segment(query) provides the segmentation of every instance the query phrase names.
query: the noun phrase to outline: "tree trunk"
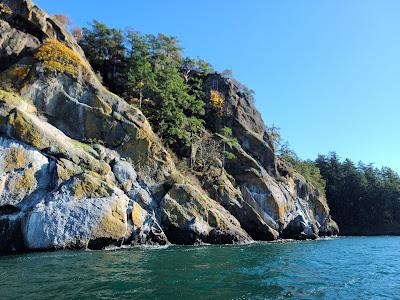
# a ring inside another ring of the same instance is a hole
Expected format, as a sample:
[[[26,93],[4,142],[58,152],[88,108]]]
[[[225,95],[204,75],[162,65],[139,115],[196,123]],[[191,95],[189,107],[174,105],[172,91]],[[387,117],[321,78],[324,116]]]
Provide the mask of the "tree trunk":
[[[221,175],[222,175],[224,171],[225,161],[225,142],[223,142],[223,149],[222,158],[222,162]]]
[[[143,107],[142,106],[142,101],[143,95],[141,90],[140,89],[139,98],[139,108]]]

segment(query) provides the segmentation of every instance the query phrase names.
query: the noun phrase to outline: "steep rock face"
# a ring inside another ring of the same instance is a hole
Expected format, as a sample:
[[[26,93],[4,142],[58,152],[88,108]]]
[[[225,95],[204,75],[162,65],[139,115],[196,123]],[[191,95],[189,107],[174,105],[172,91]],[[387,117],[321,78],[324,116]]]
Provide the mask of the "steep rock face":
[[[214,118],[207,120],[208,127],[215,129],[225,126],[231,127],[233,134],[241,145],[233,150],[236,158],[227,164],[226,169],[232,179],[221,177],[212,179],[221,187],[214,197],[237,218],[253,238],[260,240],[274,239],[278,236],[285,238],[305,239],[319,236],[337,234],[338,230],[337,226],[330,216],[326,199],[300,175],[290,171],[275,155],[273,146],[263,121],[252,100],[245,92],[240,83],[233,79],[225,78],[218,74],[210,74],[206,81],[207,91],[216,90],[223,96],[225,109],[223,115],[218,121]],[[252,209],[243,209],[248,206]]]
[[[173,176],[179,176],[169,154],[164,148],[141,112],[104,88],[92,71],[76,41],[53,19],[28,0],[0,2],[7,10],[1,10],[0,28],[0,251],[24,250],[29,249],[89,248],[98,249],[108,245],[156,243],[164,244],[175,238],[165,233],[162,221],[172,214],[164,205],[174,185]],[[219,215],[220,223],[210,224],[213,229],[196,237],[197,242],[249,241],[249,237],[234,217],[226,213]],[[185,200],[188,205],[180,207],[183,213],[190,216],[193,203],[203,204],[205,191],[201,191]],[[197,228],[180,224],[182,240],[198,233]],[[206,203],[216,211],[224,210],[219,204],[210,198]]]
[[[215,169],[198,177],[202,187],[180,174],[170,156],[140,110],[128,104],[102,86],[73,37],[56,21],[28,0],[2,0],[0,10],[0,251],[15,251],[72,248],[100,249],[110,245],[133,244],[146,244],[241,243],[256,240],[272,240],[279,237],[296,238],[310,238],[337,232],[324,198],[299,175],[288,172],[275,156],[273,148],[260,115],[235,81],[212,75],[208,78],[209,90],[216,82],[225,99],[226,113],[221,122],[231,127],[241,146],[234,150],[237,158],[228,164],[225,172]],[[208,119],[208,127],[218,126]]]

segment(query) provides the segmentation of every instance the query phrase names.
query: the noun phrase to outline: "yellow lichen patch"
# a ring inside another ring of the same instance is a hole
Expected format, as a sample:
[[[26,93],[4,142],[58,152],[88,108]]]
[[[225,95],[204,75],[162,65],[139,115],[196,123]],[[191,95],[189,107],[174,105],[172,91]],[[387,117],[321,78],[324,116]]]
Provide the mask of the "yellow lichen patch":
[[[22,112],[16,111],[8,118],[9,124],[13,129],[13,132],[15,136],[28,143],[40,149],[44,148],[49,146],[43,138],[42,134],[26,116]]]
[[[0,3],[0,15],[11,14],[12,14],[12,10],[7,6],[3,3]]]
[[[86,197],[91,198],[96,197],[104,197],[109,196],[113,194],[113,190],[111,186],[106,185],[98,174],[91,172],[82,174],[79,178],[75,183],[72,189],[73,195],[79,199]]]
[[[77,165],[70,161],[61,158],[57,163],[56,169],[59,180],[64,181],[68,180],[72,177],[82,172],[82,169]]]
[[[37,51],[34,55],[34,58],[42,62],[45,69],[52,71],[55,71],[67,74],[75,78],[79,76],[80,71],[83,71],[85,74],[88,70],[88,66],[77,53],[67,46],[57,40],[47,40]]]
[[[133,224],[137,227],[139,228],[142,227],[145,220],[146,211],[142,209],[142,208],[139,204],[135,202],[132,209],[132,213],[131,215]]]
[[[14,188],[16,191],[24,189],[25,190],[30,190],[35,184],[35,179],[34,175],[35,173],[32,167],[28,169],[26,169],[24,173],[15,183]]]
[[[126,219],[126,213],[124,209],[124,205],[126,205],[126,199],[118,198],[112,206],[110,211],[104,215],[91,234],[98,237],[108,237],[117,239],[125,236],[127,228]]]
[[[10,171],[15,169],[22,168],[25,166],[26,162],[24,151],[20,148],[11,148],[8,152],[5,158],[5,169],[6,171]]]
[[[278,210],[279,218],[280,222],[284,223],[286,209],[286,205],[282,204],[278,204]]]
[[[191,218],[182,206],[175,199],[171,198],[168,198],[164,200],[163,207],[164,213],[169,216],[168,217],[171,223],[178,227],[183,227],[189,222]]]
[[[93,106],[102,110],[104,114],[106,114],[108,115],[112,113],[112,109],[111,106],[104,102],[96,95],[95,94],[93,101]]]
[[[224,100],[219,92],[215,90],[211,90],[210,95],[210,99],[212,107],[216,110],[218,114],[222,114],[224,106]]]
[[[111,168],[108,164],[104,162],[100,162],[100,165],[101,169],[99,171],[100,175],[106,175],[111,172]]]

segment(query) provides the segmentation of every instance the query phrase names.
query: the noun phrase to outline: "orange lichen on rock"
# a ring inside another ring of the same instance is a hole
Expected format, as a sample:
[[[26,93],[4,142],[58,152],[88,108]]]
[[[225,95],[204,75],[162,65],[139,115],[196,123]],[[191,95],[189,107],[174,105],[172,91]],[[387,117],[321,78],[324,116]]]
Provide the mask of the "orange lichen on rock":
[[[215,90],[211,90],[210,95],[210,99],[212,107],[216,110],[218,114],[222,114],[224,105],[224,100],[219,92]]]
[[[42,62],[45,69],[52,71],[55,71],[67,74],[77,79],[81,71],[85,73],[89,68],[86,62],[73,50],[66,45],[62,43],[57,40],[47,40],[37,51],[34,55],[34,58]]]

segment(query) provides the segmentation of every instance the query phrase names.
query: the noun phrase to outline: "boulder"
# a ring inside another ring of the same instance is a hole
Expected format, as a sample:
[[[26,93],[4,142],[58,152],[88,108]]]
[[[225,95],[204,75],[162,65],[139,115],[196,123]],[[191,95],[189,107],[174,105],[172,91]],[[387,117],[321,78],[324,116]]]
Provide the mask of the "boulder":
[[[178,244],[213,243],[221,243],[225,244],[232,243],[242,243],[251,241],[250,237],[241,227],[239,221],[220,205],[210,198],[203,194],[192,185],[179,184],[175,184],[164,197],[161,202],[162,224],[164,231],[171,242]]]

